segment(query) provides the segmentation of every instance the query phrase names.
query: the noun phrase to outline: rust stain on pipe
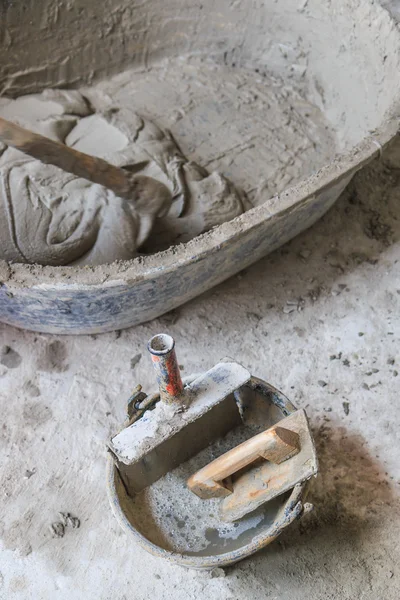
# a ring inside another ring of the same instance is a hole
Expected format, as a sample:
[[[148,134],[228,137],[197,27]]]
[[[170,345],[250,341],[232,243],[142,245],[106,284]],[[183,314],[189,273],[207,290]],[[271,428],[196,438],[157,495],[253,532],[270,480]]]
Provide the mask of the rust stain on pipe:
[[[150,339],[148,343],[148,347],[156,374],[160,393],[161,400],[169,404],[174,403],[182,404],[182,399],[183,385],[179,368],[175,351],[175,342],[173,338],[166,334],[157,334]]]

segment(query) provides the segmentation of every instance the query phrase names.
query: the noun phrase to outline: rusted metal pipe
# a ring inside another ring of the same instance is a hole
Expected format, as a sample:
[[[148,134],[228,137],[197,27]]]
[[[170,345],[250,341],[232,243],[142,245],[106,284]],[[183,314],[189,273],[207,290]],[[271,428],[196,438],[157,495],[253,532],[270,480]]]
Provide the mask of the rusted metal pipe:
[[[156,374],[160,393],[161,400],[169,404],[177,403],[182,405],[182,399],[183,385],[174,347],[175,347],[175,342],[173,338],[167,334],[157,334],[150,339],[148,343],[148,347]]]

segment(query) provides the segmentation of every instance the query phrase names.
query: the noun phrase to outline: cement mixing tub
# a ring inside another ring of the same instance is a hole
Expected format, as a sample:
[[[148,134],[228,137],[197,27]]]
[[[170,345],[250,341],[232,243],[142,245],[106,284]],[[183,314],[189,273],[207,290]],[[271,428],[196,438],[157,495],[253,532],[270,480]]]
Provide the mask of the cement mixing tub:
[[[77,86],[131,66],[144,67],[161,58],[190,54],[205,55],[230,66],[243,65],[267,70],[287,80],[320,108],[336,132],[341,151],[333,160],[299,183],[237,218],[169,251],[116,264],[91,267],[47,267],[0,263],[0,320],[17,327],[52,333],[95,333],[128,327],[154,318],[180,305],[245,268],[312,225],[331,207],[358,169],[377,156],[396,134],[398,126],[396,107],[400,94],[400,33],[388,12],[372,0],[338,0],[334,3],[317,0],[253,3],[204,0],[202,4],[189,0],[184,3],[151,1],[134,6],[131,1],[95,3],[79,2],[56,5],[48,0],[40,0],[21,9],[20,3],[2,3],[0,26],[2,49],[0,84],[3,95],[15,96],[40,90],[47,86],[60,87]]]

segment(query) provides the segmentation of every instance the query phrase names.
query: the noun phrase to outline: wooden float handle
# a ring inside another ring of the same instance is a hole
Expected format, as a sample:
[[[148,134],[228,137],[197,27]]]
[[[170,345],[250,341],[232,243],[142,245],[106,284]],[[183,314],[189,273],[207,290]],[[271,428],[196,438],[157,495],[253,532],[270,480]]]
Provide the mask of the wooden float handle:
[[[227,452],[204,467],[189,478],[187,484],[190,490],[202,499],[206,499],[218,497],[226,497],[232,493],[230,486],[225,480],[238,471],[261,457],[274,463],[279,464],[297,454],[300,450],[300,441],[297,433],[277,425],[253,437]]]
[[[69,173],[101,185],[115,192],[118,196],[128,199],[134,199],[137,180],[132,174],[121,168],[112,165],[100,158],[94,157],[78,151],[65,145],[33,132],[0,117],[0,140],[7,145],[15,148],[44,163],[58,167]]]

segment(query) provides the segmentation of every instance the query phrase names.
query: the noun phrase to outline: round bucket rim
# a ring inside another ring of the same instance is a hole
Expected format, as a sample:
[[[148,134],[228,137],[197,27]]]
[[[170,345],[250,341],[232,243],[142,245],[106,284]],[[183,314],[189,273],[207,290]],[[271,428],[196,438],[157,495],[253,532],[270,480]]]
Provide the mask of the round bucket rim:
[[[283,515],[281,519],[277,519],[268,527],[253,538],[251,542],[235,550],[221,554],[205,556],[194,556],[167,550],[153,543],[136,529],[128,519],[120,505],[116,482],[118,474],[112,457],[110,453],[107,458],[106,472],[107,476],[107,491],[109,500],[113,513],[122,529],[145,550],[156,557],[162,558],[185,567],[196,569],[209,569],[231,565],[255,553],[265,547],[277,538],[282,532],[287,527],[303,514],[303,501],[308,483],[307,481],[297,485],[283,504],[279,512]],[[298,410],[283,393],[273,386],[262,379],[252,376],[250,382],[255,385],[261,385],[267,389],[273,402],[286,416]],[[193,376],[187,376],[184,380],[189,380]]]

